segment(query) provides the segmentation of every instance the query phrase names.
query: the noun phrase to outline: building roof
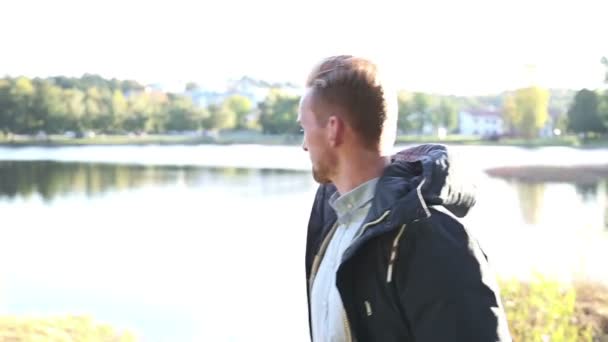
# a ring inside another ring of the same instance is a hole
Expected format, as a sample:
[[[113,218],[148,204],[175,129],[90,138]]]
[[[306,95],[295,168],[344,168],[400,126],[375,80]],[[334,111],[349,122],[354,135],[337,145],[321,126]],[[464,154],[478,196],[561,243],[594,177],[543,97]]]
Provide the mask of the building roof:
[[[463,112],[467,113],[472,116],[475,117],[502,117],[502,111],[495,109],[485,109],[481,110],[477,109],[470,109],[466,110],[463,110]]]

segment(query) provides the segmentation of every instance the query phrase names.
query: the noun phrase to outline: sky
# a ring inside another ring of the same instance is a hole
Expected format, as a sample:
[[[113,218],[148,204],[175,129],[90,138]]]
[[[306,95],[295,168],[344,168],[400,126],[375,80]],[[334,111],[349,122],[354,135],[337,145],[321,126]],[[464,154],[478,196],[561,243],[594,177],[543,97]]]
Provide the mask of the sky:
[[[230,78],[239,78],[244,75],[271,81],[302,84],[310,68],[321,58],[336,54],[354,54],[374,59],[401,89],[460,95],[488,94],[532,84],[556,88],[602,87],[604,68],[599,62],[602,56],[608,56],[608,25],[605,21],[608,5],[606,0],[547,1],[543,0],[406,0],[398,1],[376,0],[365,1],[349,0],[257,0],[190,1],[176,0],[141,1],[129,0],[3,0],[0,5],[0,75],[39,77],[54,75],[81,76],[84,72],[177,88],[191,80],[208,87],[215,87]]]

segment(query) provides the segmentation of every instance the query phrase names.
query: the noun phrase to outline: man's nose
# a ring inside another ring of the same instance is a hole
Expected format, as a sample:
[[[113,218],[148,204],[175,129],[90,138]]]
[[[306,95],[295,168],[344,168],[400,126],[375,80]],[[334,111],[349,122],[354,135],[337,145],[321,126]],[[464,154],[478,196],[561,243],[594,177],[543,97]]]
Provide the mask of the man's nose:
[[[303,139],[302,144],[302,149],[307,152],[308,150],[308,148],[306,144],[305,139]]]

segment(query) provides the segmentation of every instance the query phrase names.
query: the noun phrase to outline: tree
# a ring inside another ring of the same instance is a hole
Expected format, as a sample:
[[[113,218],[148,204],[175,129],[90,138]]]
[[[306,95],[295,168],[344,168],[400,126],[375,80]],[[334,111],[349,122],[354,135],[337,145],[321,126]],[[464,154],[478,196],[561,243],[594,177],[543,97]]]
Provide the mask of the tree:
[[[598,114],[606,129],[607,131],[608,129],[608,90],[607,88],[602,95],[599,95],[599,102]]]
[[[504,101],[503,108],[504,121],[508,127],[508,131],[512,134],[516,134],[521,121],[521,113],[518,111],[514,94],[507,94]]]
[[[240,95],[234,95],[229,97],[224,101],[223,105],[227,111],[234,113],[236,123],[235,128],[238,129],[244,129],[248,128],[247,116],[252,112],[253,107],[251,101],[247,97]]]
[[[114,131],[121,131],[121,122],[123,122],[128,110],[128,102],[125,98],[121,90],[117,89],[113,91],[112,96],[110,103],[110,106],[112,114],[113,120],[111,129]]]
[[[65,104],[62,100],[62,89],[48,82],[39,81],[34,84],[36,90],[32,102],[31,114],[35,122],[35,126],[30,128],[37,130],[43,130],[49,133],[59,133],[65,130],[66,123],[65,118]]]
[[[568,117],[569,123],[568,127],[572,132],[586,134],[592,132],[601,133],[606,131],[606,127],[600,116],[599,109],[600,104],[599,102],[598,95],[593,91],[586,89],[582,89],[576,94],[573,102],[568,112]]]
[[[548,119],[548,113],[549,93],[547,90],[537,87],[529,87],[516,90],[514,94],[506,96],[504,107],[505,118],[512,130],[516,133],[522,135],[525,139],[530,139],[538,136],[540,130],[546,123]]]
[[[171,101],[168,107],[168,120],[166,124],[166,129],[170,131],[180,131],[197,130],[200,125],[200,118],[197,110],[189,98],[181,97],[177,97]]]
[[[60,76],[43,79],[37,78],[32,80],[22,77],[14,79],[7,77],[0,79],[0,129],[6,133],[11,132],[29,134],[42,130],[52,133],[62,133],[69,130],[79,132],[90,130],[109,133],[131,131],[164,132],[171,115],[177,116],[182,115],[188,124],[172,122],[173,126],[188,127],[194,129],[199,129],[204,111],[190,105],[184,105],[185,97],[177,95],[170,95],[156,91],[144,91],[142,86],[134,81],[123,81],[116,79],[107,80],[97,75],[85,75],[79,79]],[[224,112],[241,113],[248,107],[247,103],[241,106],[242,100],[229,101]]]
[[[398,129],[404,133],[414,130],[414,123],[412,120],[414,111],[413,106],[411,102],[411,94],[404,92],[400,92],[398,95]]]
[[[32,107],[32,103],[35,92],[34,86],[30,80],[24,77],[20,77],[15,80],[10,92],[10,94],[13,99],[12,113],[11,114],[13,127],[12,131],[19,133],[32,133],[33,131],[32,127],[36,125],[30,113]]]
[[[82,132],[84,130],[83,121],[83,117],[85,113],[84,101],[85,95],[81,90],[75,88],[71,89],[64,89],[61,94],[63,102],[65,106],[65,113],[64,117],[65,121],[66,129],[78,132]]]
[[[429,96],[426,94],[418,92],[413,94],[412,105],[414,125],[414,129],[422,134],[425,124],[431,122],[431,119],[429,114],[430,100]]]
[[[456,130],[458,126],[458,113],[455,106],[452,101],[446,99],[442,99],[438,108],[436,112],[438,116],[436,120],[439,126],[446,128],[450,132]]]
[[[299,97],[286,94],[277,89],[272,89],[264,101],[259,104],[260,116],[260,124],[264,133],[275,134],[298,134],[300,129],[297,123],[297,117],[299,101]]]
[[[96,87],[86,89],[84,101],[85,114],[83,117],[82,123],[83,127],[87,130],[94,130],[102,128],[102,126],[105,126],[106,120],[102,117],[102,113],[103,109],[101,103],[101,95],[99,91]]]
[[[166,131],[166,124],[168,120],[168,114],[166,109],[171,103],[171,94],[169,94],[157,91],[149,92],[146,98],[148,102],[148,111],[144,113],[146,120],[145,131],[151,133],[160,133]]]
[[[5,79],[0,79],[0,130],[6,134],[11,131],[14,127],[14,101],[11,92],[12,84],[12,80],[8,78],[3,78]]]
[[[153,109],[150,98],[147,93],[140,93],[142,94],[135,95],[128,99],[128,114],[123,117],[123,121],[120,123],[120,127],[129,132],[142,132],[146,128],[146,124]]]
[[[208,129],[215,130],[220,130],[231,129],[235,127],[236,123],[236,117],[235,113],[229,110],[223,105],[212,104],[207,108],[208,112],[207,117],[203,121],[203,126]]]

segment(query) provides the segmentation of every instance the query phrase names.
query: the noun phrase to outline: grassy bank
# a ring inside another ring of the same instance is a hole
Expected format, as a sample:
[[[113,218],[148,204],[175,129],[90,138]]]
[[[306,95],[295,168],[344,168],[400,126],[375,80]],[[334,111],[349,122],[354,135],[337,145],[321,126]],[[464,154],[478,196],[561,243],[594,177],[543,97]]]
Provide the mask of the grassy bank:
[[[34,137],[24,136],[14,136],[10,138],[0,135],[0,146],[22,147],[29,146],[59,146],[132,145],[185,145],[218,144],[222,145],[233,144],[288,145],[296,145],[300,144],[302,140],[302,136],[286,135],[266,135],[257,133],[245,132],[228,132],[216,135],[105,135],[99,135],[94,137],[78,138],[70,138],[59,135],[52,135],[43,139]]]
[[[238,131],[234,132],[223,132],[218,134],[198,135],[139,135],[99,135],[95,137],[75,139],[59,135],[53,135],[43,138],[39,138],[28,136],[16,136],[8,137],[0,134],[0,146],[75,146],[98,145],[185,145],[208,144],[250,144],[273,145],[299,145],[302,140],[302,135],[268,135],[253,131]],[[528,147],[561,146],[592,148],[608,147],[608,137],[583,140],[573,136],[558,137],[528,140],[522,139],[504,139],[497,141],[483,140],[475,137],[457,136],[449,136],[441,140],[434,136],[398,136],[397,144],[441,143],[451,145],[513,146]]]
[[[522,282],[514,280],[501,281],[502,300],[506,310],[510,331],[515,342],[583,342],[608,341],[608,287],[601,284],[582,282],[566,285],[540,276],[529,282]],[[99,324],[85,317],[33,318],[0,317],[0,341],[26,342],[33,341],[78,342],[129,342],[137,340],[131,333],[118,331],[107,325]]]
[[[67,316],[69,317],[44,318],[0,317],[0,341],[23,342],[45,341],[64,342],[132,342],[137,340],[130,332],[120,332],[108,325],[96,323],[92,319],[85,317]]]

